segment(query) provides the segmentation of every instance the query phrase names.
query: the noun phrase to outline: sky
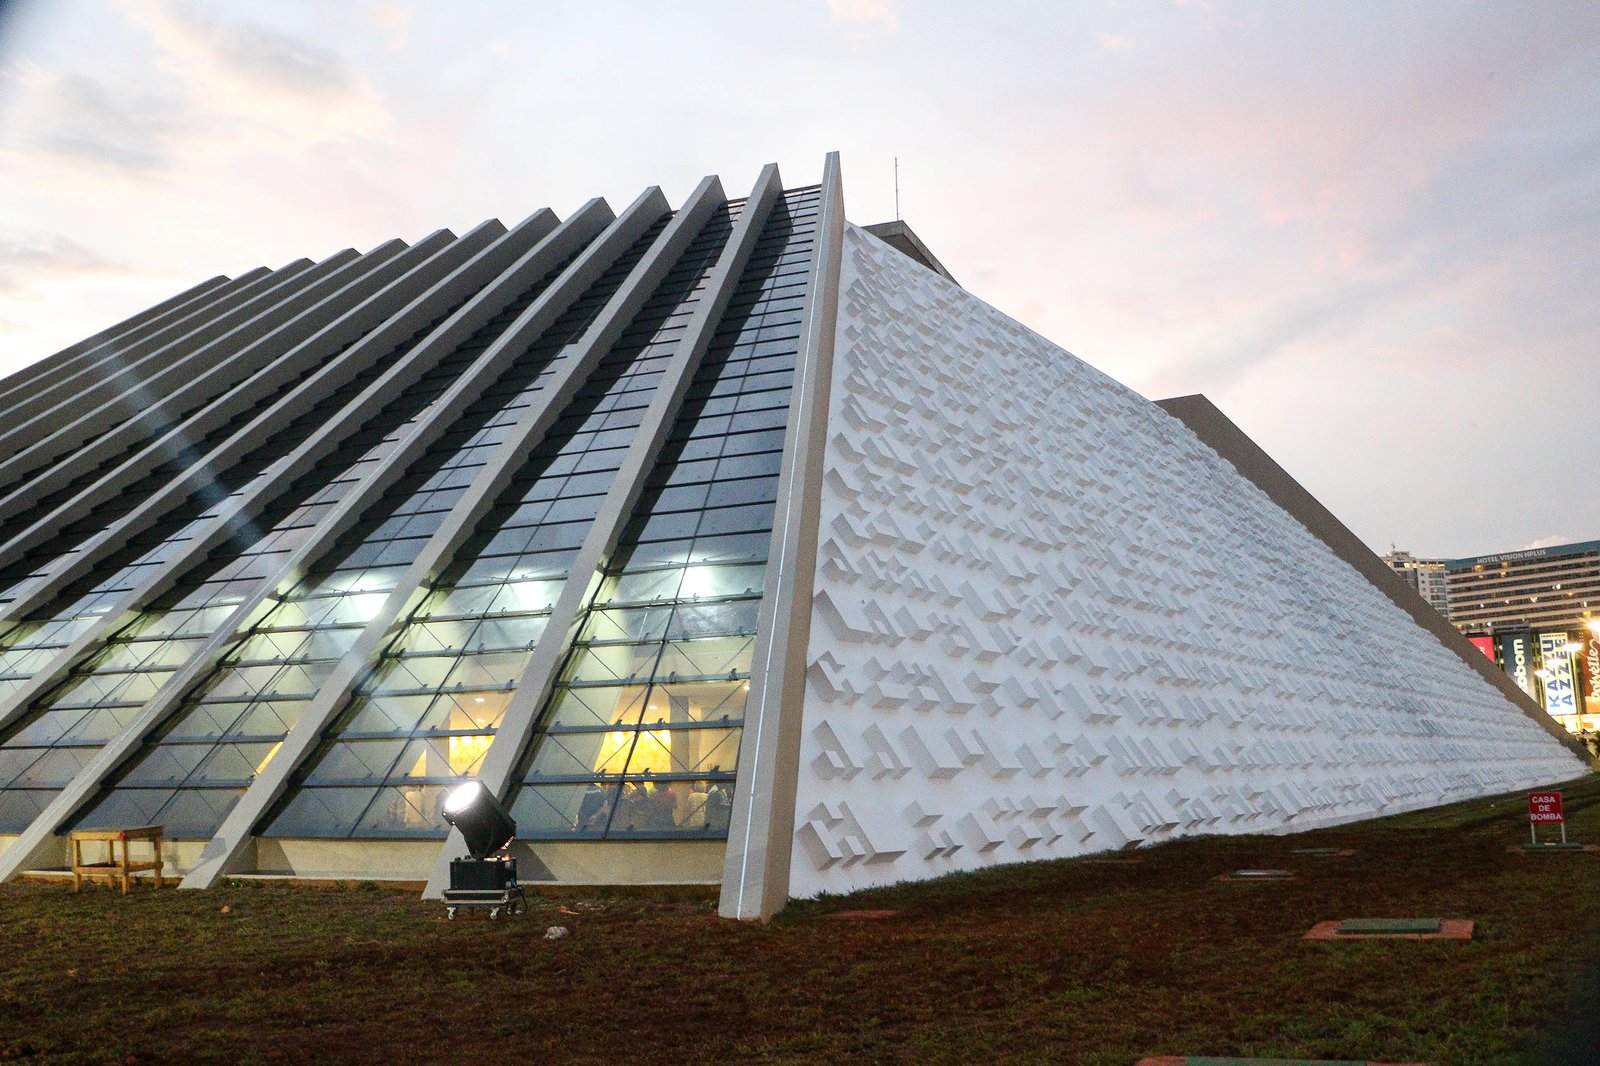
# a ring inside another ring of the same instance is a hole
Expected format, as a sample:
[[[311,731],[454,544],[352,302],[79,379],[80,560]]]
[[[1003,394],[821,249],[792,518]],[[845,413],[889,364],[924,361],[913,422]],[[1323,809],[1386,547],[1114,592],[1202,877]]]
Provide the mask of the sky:
[[[509,224],[547,206],[564,216],[596,194],[620,208],[654,183],[676,204],[709,172],[738,196],[774,161],[790,186],[818,181],[826,151],[841,151],[847,217],[861,225],[894,218],[897,158],[900,214],[967,289],[1152,400],[1202,391],[1373,548],[1451,558],[1600,537],[1600,4],[1581,2],[1238,3],[1225,0],[941,3],[898,0],[452,3],[150,0],[0,0],[0,376],[207,278],[501,219]]]

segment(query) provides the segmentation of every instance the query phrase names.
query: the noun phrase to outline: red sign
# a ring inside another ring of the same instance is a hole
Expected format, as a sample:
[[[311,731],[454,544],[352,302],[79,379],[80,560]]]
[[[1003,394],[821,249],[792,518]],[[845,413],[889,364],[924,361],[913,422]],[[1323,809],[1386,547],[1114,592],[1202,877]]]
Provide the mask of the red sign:
[[[1495,655],[1493,638],[1489,636],[1473,636],[1468,638],[1471,643],[1481,652],[1492,661],[1495,659]]]
[[[1564,823],[1561,792],[1542,792],[1529,795],[1530,821],[1535,824],[1548,823]]]

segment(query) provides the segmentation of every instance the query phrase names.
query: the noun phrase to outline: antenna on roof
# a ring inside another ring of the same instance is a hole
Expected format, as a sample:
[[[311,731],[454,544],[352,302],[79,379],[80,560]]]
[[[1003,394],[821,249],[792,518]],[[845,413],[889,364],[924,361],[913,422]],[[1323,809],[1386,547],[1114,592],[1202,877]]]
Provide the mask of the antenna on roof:
[[[901,221],[901,215],[899,197],[898,166],[898,156],[894,157],[894,187],[895,209],[895,217],[896,221]]]

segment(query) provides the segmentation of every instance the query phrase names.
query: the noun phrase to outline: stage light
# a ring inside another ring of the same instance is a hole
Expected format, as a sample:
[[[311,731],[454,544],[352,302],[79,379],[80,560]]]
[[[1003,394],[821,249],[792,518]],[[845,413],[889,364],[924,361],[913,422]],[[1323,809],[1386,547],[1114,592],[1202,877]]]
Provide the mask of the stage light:
[[[492,920],[502,913],[517,914],[523,909],[523,894],[518,883],[516,861],[511,855],[500,853],[512,842],[516,824],[490,791],[476,780],[460,784],[446,795],[442,810],[443,819],[460,833],[470,855],[450,862],[450,887],[443,892],[448,918],[453,919],[461,908],[483,908]]]
[[[480,861],[499,851],[513,839],[515,832],[515,823],[491,793],[477,781],[469,781],[452,790],[446,797],[443,810],[444,820],[460,832],[472,858]]]

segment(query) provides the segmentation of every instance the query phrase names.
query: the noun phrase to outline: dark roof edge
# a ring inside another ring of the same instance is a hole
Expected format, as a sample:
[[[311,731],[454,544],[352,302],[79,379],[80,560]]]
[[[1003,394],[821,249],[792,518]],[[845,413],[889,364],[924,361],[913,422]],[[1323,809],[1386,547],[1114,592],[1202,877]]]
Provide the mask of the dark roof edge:
[[[1477,565],[1495,565],[1505,562],[1516,562],[1590,553],[1600,550],[1600,541],[1586,541],[1510,551],[1483,556],[1444,560],[1446,568],[1450,570],[1470,569]]]
[[[1158,406],[1184,423],[1196,436],[1323,542],[1339,557],[1512,701],[1524,713],[1592,767],[1598,764],[1586,747],[1559,724],[1430,605],[1204,395],[1197,394],[1156,401]]]
[[[913,260],[930,269],[955,284],[960,285],[908,225],[902,221],[897,220],[860,227]]]

